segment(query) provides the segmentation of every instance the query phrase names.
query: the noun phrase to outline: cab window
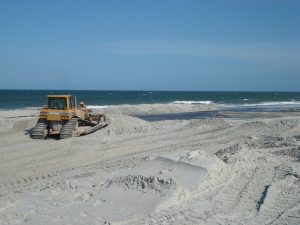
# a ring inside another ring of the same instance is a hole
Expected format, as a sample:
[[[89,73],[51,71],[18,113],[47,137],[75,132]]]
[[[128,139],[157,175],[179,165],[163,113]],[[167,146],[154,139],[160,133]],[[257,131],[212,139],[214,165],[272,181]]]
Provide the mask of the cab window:
[[[53,109],[66,109],[66,99],[60,98],[50,98],[48,101],[48,108]]]

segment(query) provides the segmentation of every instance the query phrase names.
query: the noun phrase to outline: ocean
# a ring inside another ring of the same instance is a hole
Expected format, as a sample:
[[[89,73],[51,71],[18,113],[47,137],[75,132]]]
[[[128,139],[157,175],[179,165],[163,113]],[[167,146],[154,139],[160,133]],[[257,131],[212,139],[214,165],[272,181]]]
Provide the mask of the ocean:
[[[41,107],[47,103],[46,96],[51,94],[69,94],[77,96],[77,101],[83,101],[91,108],[103,108],[111,105],[134,104],[147,104],[164,103],[187,104],[218,104],[226,107],[230,106],[241,107],[251,107],[255,108],[264,107],[274,107],[278,106],[285,107],[300,108],[300,92],[227,92],[219,91],[213,92],[209,91],[121,91],[69,90],[0,90],[0,110],[29,108],[34,107]]]

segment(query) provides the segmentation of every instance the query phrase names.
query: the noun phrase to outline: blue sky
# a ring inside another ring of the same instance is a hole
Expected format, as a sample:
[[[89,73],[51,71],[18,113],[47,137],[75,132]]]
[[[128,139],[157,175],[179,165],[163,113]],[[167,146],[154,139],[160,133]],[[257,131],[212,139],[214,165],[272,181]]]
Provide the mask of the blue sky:
[[[169,0],[69,1],[8,1],[0,0],[0,89],[84,89],[107,90],[191,90],[208,91],[213,90],[256,91],[300,91],[300,1],[255,0],[249,1],[244,0],[234,1]]]

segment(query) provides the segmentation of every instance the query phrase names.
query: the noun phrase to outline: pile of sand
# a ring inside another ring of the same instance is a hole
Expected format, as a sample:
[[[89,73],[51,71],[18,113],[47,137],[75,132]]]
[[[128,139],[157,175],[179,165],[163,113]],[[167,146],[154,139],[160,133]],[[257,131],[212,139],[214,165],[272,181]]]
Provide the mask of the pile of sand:
[[[148,124],[144,120],[138,119],[138,118],[120,114],[108,114],[107,119],[106,117],[108,124],[109,122],[109,127],[107,127],[107,134],[112,135],[116,135],[129,134],[137,132],[145,132],[148,128]]]

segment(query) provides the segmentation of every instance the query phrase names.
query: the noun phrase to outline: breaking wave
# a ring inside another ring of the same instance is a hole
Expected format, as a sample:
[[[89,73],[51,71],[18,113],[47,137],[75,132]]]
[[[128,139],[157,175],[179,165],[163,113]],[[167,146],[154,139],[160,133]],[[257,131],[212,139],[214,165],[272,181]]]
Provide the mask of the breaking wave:
[[[207,100],[209,101],[175,101],[171,103],[180,104],[186,104],[190,105],[197,104],[212,104],[215,102],[211,101]]]
[[[244,104],[240,104],[239,106],[251,107],[255,107],[272,106],[295,106],[299,105],[300,107],[300,101],[277,101],[275,102],[264,102],[258,103]]]
[[[104,109],[108,107],[107,105],[87,105],[86,107],[90,109]]]

